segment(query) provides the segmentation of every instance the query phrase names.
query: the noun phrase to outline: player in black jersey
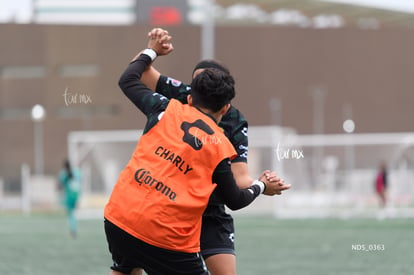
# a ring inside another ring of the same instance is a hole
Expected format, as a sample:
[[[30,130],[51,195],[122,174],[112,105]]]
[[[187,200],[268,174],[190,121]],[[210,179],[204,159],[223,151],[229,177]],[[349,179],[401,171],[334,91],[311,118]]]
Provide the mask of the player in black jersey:
[[[227,275],[236,274],[236,262],[234,244],[234,237],[235,239],[233,218],[225,212],[224,204],[218,195],[214,192],[203,215],[201,239],[201,253],[205,261],[210,274],[215,275]],[[229,110],[223,117],[219,125],[224,131],[225,135],[229,138],[237,153],[237,157],[232,160],[231,169],[237,184],[241,188],[247,188],[255,181],[249,175],[247,164],[248,144],[248,125],[247,121],[240,111],[232,105]],[[143,74],[141,78],[142,82],[152,90],[168,98],[173,98],[177,99],[183,103],[187,103],[187,97],[191,91],[191,86],[175,79],[160,74],[153,66],[149,66]],[[193,70],[193,78],[199,73],[207,68],[215,68],[229,73],[228,69],[219,63],[213,60],[205,60],[198,63]],[[164,34],[169,32],[158,28],[153,30],[147,35],[152,39],[156,39]],[[281,190],[289,189],[288,185],[281,184]],[[133,275],[141,273],[138,272]]]

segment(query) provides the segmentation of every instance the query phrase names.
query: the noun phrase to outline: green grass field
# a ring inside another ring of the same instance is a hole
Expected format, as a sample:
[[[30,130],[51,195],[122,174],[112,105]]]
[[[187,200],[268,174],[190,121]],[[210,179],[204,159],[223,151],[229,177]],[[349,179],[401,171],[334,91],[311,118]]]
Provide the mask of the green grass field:
[[[414,231],[414,220],[404,219],[388,219],[379,221],[374,219],[352,219],[348,220],[326,219],[282,220],[260,217],[236,217],[236,244],[239,275],[296,275],[300,274],[313,275],[346,274],[399,275],[414,274]],[[82,274],[89,275],[108,274],[108,267],[111,263],[103,231],[103,222],[99,220],[83,220],[79,222],[80,232],[77,239],[72,239],[68,233],[65,216],[59,215],[34,214],[29,217],[18,215],[2,214],[0,218],[0,275],[19,274],[23,275]],[[371,245],[379,245],[380,251],[374,251]],[[365,245],[366,251],[362,251],[362,245]]]

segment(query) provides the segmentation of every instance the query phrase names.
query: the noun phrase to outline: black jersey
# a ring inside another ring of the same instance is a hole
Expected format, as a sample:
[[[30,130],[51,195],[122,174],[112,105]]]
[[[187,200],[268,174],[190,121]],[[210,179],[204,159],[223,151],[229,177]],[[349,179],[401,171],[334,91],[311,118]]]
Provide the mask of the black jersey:
[[[234,147],[237,153],[237,157],[231,161],[234,162],[247,162],[248,146],[248,122],[238,109],[233,106],[232,105],[228,112],[223,116],[219,125],[224,131],[224,133],[228,138]],[[180,81],[161,75],[156,86],[156,92],[161,94],[168,98],[175,98],[183,103],[187,103],[187,97],[191,91],[191,86]]]

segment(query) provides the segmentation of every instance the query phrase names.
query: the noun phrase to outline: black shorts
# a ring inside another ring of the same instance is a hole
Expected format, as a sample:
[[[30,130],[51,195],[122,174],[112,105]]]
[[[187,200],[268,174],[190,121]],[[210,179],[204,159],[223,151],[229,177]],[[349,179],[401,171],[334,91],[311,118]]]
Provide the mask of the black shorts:
[[[200,241],[201,249],[201,253],[204,259],[217,254],[231,254],[235,255],[234,240],[234,226],[233,219],[230,215],[226,213],[224,205],[216,205],[218,206],[209,205],[206,209],[203,215],[202,224],[202,229]]]
[[[109,249],[112,255],[113,265],[111,269],[119,272],[128,274],[135,268],[143,268],[148,275],[180,275],[178,274],[204,275],[208,275],[204,262],[198,253],[186,253],[163,249],[153,246],[142,241],[127,233],[109,221],[105,219],[105,231]]]

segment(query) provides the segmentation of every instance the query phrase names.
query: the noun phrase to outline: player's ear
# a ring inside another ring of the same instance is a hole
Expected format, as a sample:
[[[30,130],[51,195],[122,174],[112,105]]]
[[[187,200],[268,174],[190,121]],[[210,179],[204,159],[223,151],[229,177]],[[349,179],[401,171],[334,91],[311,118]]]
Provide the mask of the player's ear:
[[[187,96],[187,101],[188,105],[193,106],[192,101],[192,96],[190,95]]]
[[[220,115],[225,115],[230,108],[231,105],[229,104],[227,104],[223,106],[220,110]]]

